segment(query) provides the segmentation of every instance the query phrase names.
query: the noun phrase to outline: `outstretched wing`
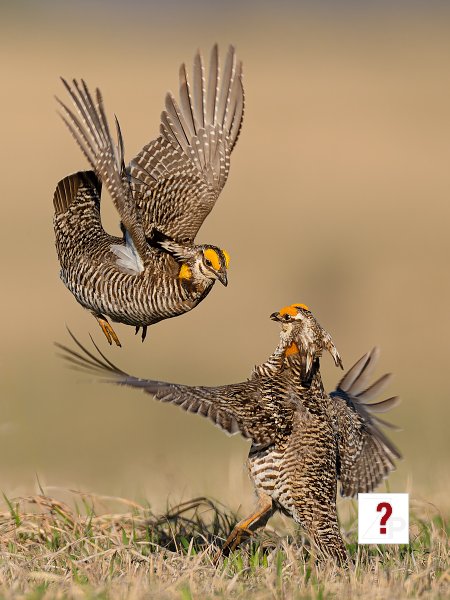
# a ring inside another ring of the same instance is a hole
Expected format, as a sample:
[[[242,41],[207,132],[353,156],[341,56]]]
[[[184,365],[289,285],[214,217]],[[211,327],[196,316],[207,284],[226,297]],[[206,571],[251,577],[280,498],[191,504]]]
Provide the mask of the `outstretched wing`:
[[[338,429],[338,476],[341,482],[341,492],[343,496],[353,496],[359,492],[371,492],[391,470],[395,469],[394,460],[402,457],[398,450],[379,428],[380,425],[394,427],[372,414],[385,412],[397,405],[401,399],[394,397],[374,403],[367,402],[380,394],[388,384],[391,375],[385,375],[370,386],[369,381],[373,369],[379,358],[379,348],[374,348],[371,352],[366,354],[353,366],[340,382],[335,391],[330,394]]]
[[[161,116],[160,136],[145,147],[130,164],[131,185],[136,203],[141,210],[144,227],[147,237],[151,237],[155,229],[180,242],[192,243],[201,225],[212,209],[227,179],[231,152],[236,142],[241,128],[244,106],[244,95],[242,83],[242,64],[237,61],[234,48],[230,45],[222,75],[219,66],[218,48],[216,44],[212,49],[208,77],[206,77],[203,59],[199,52],[195,55],[192,85],[189,81],[185,65],[180,68],[179,104],[171,93],[166,95],[165,109]]]
[[[70,96],[77,114],[56,98],[63,110],[61,116],[86,157],[89,163],[108,191],[120,215],[122,222],[130,236],[135,248],[142,260],[144,260],[147,244],[142,224],[138,216],[124,164],[124,151],[123,142],[118,121],[116,123],[118,142],[117,146],[113,143],[105,113],[100,89],[96,89],[95,102],[85,82],[73,80],[73,88],[63,79],[61,79]]]
[[[78,347],[79,352],[60,344],[55,344],[62,352],[62,357],[78,369],[98,375],[115,384],[138,388],[151,395],[157,400],[177,405],[185,411],[198,414],[209,419],[216,425],[231,435],[239,433],[245,438],[251,439],[256,447],[267,447],[275,441],[275,427],[269,411],[265,410],[258,381],[250,381],[229,385],[215,387],[191,386],[138,378],[128,374],[117,367],[105,356],[93,342],[98,355],[87,350],[69,330],[72,338]]]

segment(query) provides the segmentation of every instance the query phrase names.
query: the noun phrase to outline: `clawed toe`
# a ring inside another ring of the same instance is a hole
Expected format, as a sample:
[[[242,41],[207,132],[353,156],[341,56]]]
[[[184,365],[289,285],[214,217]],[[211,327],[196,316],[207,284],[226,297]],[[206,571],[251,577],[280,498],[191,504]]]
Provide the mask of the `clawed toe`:
[[[113,340],[117,346],[121,348],[121,344],[119,339],[110,323],[106,319],[106,318],[100,315],[94,315],[96,318],[109,344],[111,345]]]
[[[142,341],[143,343],[145,339],[147,334],[147,330],[148,326],[147,325],[143,325],[142,328]],[[140,330],[141,326],[139,325],[135,327],[135,335],[137,335]]]
[[[241,526],[236,526],[228,537],[221,549],[218,550],[214,556],[213,563],[216,565],[222,556],[227,556],[235,550],[240,544],[244,536],[251,536],[255,533],[247,527]]]

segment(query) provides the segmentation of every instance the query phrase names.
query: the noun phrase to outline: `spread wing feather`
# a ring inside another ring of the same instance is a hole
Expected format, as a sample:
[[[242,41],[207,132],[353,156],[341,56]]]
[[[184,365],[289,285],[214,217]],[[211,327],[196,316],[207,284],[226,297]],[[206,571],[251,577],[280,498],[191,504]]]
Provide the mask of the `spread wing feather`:
[[[190,386],[134,377],[121,370],[108,359],[93,342],[96,352],[95,354],[84,347],[69,330],[72,338],[77,345],[78,351],[59,344],[55,344],[62,352],[62,357],[78,370],[100,376],[112,383],[137,388],[151,395],[157,400],[177,405],[187,412],[196,413],[209,419],[216,425],[231,435],[238,433],[251,440],[256,447],[265,447],[274,442],[274,427],[270,413],[265,411],[258,382],[252,381],[216,387]],[[257,403],[259,408],[255,410]]]
[[[398,450],[379,428],[380,425],[389,425],[372,414],[388,411],[399,403],[399,397],[393,397],[374,403],[366,402],[383,391],[390,380],[389,374],[384,376],[369,386],[370,377],[379,357],[379,350],[375,348],[357,362],[342,379],[335,390],[330,395],[337,424],[338,434],[339,478],[341,482],[341,493],[345,496],[353,496],[359,492],[371,492],[391,470],[395,468],[394,460],[402,457]]]
[[[142,260],[144,260],[147,246],[143,228],[138,216],[125,169],[123,140],[117,118],[116,125],[118,142],[117,147],[113,142],[103,104],[103,100],[99,89],[96,89],[95,102],[84,80],[73,80],[73,89],[66,80],[61,79],[75,107],[75,112],[57,98],[63,112],[61,116],[93,169],[108,191],[120,215],[122,222],[129,233],[134,244]]]
[[[213,207],[228,177],[230,155],[239,135],[244,111],[244,96],[242,82],[242,64],[237,62],[234,47],[229,48],[222,77],[220,71],[217,44],[212,49],[207,82],[202,55],[198,52],[194,59],[192,86],[184,63],[180,68],[179,83],[179,104],[171,92],[166,95],[165,108],[161,116],[160,136],[148,144],[131,162],[129,168],[131,187],[135,201],[141,212],[146,237],[151,237],[155,229],[177,240],[192,244],[199,229]]]

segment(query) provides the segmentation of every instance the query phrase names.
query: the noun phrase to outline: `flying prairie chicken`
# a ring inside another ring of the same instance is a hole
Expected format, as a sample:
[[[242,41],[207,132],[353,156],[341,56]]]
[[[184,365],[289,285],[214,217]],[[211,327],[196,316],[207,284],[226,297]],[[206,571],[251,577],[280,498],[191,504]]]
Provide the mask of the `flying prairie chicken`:
[[[187,411],[206,417],[230,434],[238,433],[252,441],[247,466],[259,501],[251,515],[239,522],[230,534],[221,551],[227,553],[234,550],[241,540],[266,523],[275,510],[280,510],[301,525],[321,558],[331,557],[344,565],[347,561],[347,552],[339,529],[336,507],[337,479],[341,484],[341,495],[350,497],[360,492],[371,492],[394,467],[394,461],[401,454],[381,431],[379,425],[389,425],[372,414],[387,411],[398,403],[397,396],[373,403],[367,403],[383,390],[390,377],[386,375],[370,385],[370,376],[379,356],[377,348],[365,354],[345,375],[331,394],[325,393],[320,374],[320,357],[324,349],[329,350],[339,365],[340,359],[331,338],[304,305],[292,305],[271,316],[283,324],[279,345],[266,363],[253,369],[252,378],[245,382],[215,387],[196,387],[139,378],[127,374],[114,365],[100,352],[101,357],[87,350],[73,337],[81,352],[58,345],[64,352],[64,357],[77,367],[107,377],[111,382],[142,389],[158,400],[175,404]]]
[[[194,58],[193,79],[189,81],[185,65],[180,66],[180,103],[168,92],[161,118],[160,135],[152,141],[125,168],[123,139],[116,119],[118,145],[112,141],[100,90],[93,97],[84,81],[73,80],[73,87],[62,80],[73,104],[73,110],[58,100],[62,108],[62,117],[93,170],[70,175],[58,183],[54,196],[56,246],[61,268],[60,277],[80,304],[95,315],[108,341],[121,345],[108,319],[141,328],[143,340],[150,324],[185,313],[199,304],[208,295],[217,279],[226,287],[229,258],[225,250],[209,244],[195,245],[194,240],[203,222],[212,209],[228,177],[231,153],[237,141],[242,123],[244,104],[241,63],[237,61],[234,48],[229,47],[222,74],[219,65],[217,45],[212,48],[208,75],[200,52]],[[120,215],[123,238],[113,237],[103,230],[100,215],[100,198],[102,185],[107,189]]]

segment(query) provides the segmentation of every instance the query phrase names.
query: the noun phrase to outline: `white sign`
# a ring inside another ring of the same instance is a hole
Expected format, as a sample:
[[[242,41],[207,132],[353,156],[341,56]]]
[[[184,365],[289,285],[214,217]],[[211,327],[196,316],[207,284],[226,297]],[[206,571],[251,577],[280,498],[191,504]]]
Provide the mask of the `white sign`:
[[[358,544],[409,544],[409,495],[405,493],[360,493],[358,496]]]

